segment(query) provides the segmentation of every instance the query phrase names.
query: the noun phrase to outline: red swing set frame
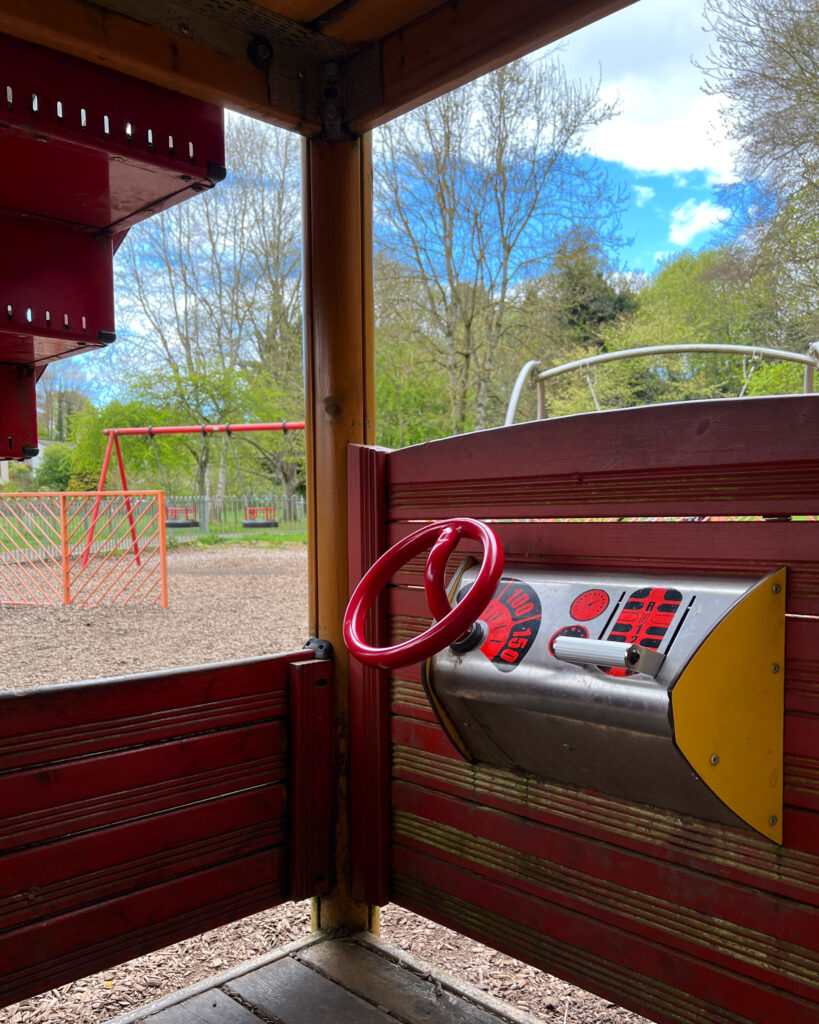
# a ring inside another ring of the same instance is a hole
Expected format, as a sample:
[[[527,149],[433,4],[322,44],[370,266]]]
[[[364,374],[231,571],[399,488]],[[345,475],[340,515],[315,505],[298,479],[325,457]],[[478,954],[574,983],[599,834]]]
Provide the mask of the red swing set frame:
[[[115,453],[123,492],[129,491],[119,437],[124,436],[147,436],[184,435],[197,434],[203,436],[223,433],[229,436],[233,433],[271,431],[280,431],[286,434],[290,431],[305,430],[305,421],[281,421],[276,423],[214,424],[146,427],[107,428],[102,432],[108,437],[97,489],[98,494],[92,511],[87,542],[82,566],[86,566],[92,544],[110,464],[112,453]],[[137,543],[131,508],[126,497],[126,510],[132,535],[135,552]]]

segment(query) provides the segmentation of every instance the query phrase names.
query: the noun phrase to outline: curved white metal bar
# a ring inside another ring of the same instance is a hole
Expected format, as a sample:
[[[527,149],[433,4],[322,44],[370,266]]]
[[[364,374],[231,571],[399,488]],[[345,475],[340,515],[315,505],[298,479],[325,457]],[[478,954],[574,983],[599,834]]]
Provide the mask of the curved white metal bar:
[[[540,367],[540,360],[530,360],[522,368],[515,382],[508,406],[504,425],[507,426],[512,424],[517,411],[517,408],[524,385],[528,382],[534,385],[537,379],[535,371]],[[538,419],[543,418],[539,402],[538,413]]]
[[[807,354],[765,347],[710,343],[697,343],[685,345],[658,345],[601,353],[544,370],[537,371],[539,361],[531,360],[521,370],[515,383],[508,407],[504,426],[513,425],[520,396],[527,379],[538,388],[538,418],[543,418],[543,386],[545,381],[565,373],[612,361],[658,355],[688,353],[722,353],[794,362],[805,366],[804,393],[813,391],[814,370],[819,366],[819,343],[813,342]]]

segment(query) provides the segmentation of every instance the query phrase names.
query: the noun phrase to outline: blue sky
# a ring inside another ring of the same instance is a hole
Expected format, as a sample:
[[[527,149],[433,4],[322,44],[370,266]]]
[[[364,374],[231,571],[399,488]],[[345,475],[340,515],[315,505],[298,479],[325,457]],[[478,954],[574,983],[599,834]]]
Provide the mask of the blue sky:
[[[720,120],[720,98],[704,95],[702,74],[692,62],[705,58],[711,41],[703,23],[702,0],[643,0],[570,36],[559,48],[569,77],[600,80],[602,98],[619,102],[620,114],[586,138],[590,153],[603,162],[613,181],[622,183],[631,200],[623,219],[623,233],[635,241],[619,255],[629,270],[651,273],[660,262],[686,249],[697,251],[716,240],[729,217],[722,193],[725,185],[735,183],[734,153]]]

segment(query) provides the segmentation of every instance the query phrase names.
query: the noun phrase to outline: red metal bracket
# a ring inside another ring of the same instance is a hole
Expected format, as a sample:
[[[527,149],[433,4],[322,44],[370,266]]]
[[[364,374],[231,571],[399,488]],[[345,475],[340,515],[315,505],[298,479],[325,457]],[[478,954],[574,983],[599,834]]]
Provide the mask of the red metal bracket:
[[[37,452],[37,432],[35,386],[35,375],[33,369],[28,366],[0,365],[0,407],[3,411],[3,428],[0,437],[0,458],[18,460],[34,456]]]
[[[97,348],[114,341],[113,252],[131,225],[208,188],[225,176],[222,110],[59,52],[0,34],[0,290],[0,364],[39,366],[88,348]],[[28,420],[37,416],[31,405],[17,414],[18,404],[4,408],[0,435],[27,439],[10,449],[36,448],[36,425],[32,441]],[[3,381],[18,380],[3,370]]]

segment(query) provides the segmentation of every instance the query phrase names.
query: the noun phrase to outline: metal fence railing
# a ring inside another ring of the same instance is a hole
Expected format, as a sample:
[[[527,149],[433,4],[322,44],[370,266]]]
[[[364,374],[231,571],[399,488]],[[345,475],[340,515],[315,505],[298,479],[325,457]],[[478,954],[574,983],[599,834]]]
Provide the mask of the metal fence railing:
[[[44,492],[0,495],[0,604],[29,605],[77,604],[87,607],[116,604],[157,604],[167,608],[167,588],[164,505],[162,492]]]
[[[167,495],[166,500],[167,525],[171,530],[170,536],[180,539],[197,539],[204,536],[295,536],[304,534],[307,528],[306,505],[304,496],[254,495],[219,497],[196,495]]]

